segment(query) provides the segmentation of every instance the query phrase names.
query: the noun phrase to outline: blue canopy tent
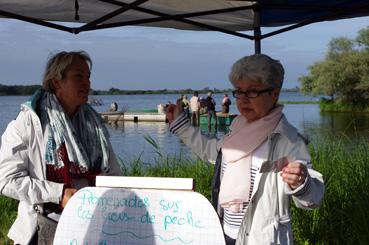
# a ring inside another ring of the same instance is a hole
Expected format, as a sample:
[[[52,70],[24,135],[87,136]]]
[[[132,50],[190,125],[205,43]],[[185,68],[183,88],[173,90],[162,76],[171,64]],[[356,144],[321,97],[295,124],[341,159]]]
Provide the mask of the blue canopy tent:
[[[217,31],[255,41],[255,53],[261,53],[261,40],[274,35],[316,22],[358,17],[369,15],[369,0],[327,0],[323,1],[313,0],[264,0],[258,1],[238,0],[234,1],[226,0],[107,0],[0,0],[0,16],[7,18],[12,18],[76,34],[87,31],[132,25],[163,27],[191,30],[208,30]],[[261,31],[263,27],[282,27],[266,34]],[[76,25],[70,26],[69,22],[82,23],[77,28]],[[251,36],[243,31],[252,31]]]

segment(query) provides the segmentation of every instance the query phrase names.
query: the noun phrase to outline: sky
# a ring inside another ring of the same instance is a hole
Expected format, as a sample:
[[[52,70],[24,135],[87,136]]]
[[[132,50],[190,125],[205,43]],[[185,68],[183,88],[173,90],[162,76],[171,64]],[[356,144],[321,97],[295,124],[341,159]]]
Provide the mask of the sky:
[[[134,27],[124,27],[81,33],[77,35],[15,20],[1,19],[0,24],[0,84],[15,85],[22,85],[41,84],[42,77],[47,59],[51,54],[59,51],[86,50],[93,60],[91,79],[92,88],[96,90],[107,90],[111,88],[130,90],[186,89],[219,88],[217,89],[231,88],[228,78],[228,74],[233,63],[245,55],[250,55],[254,53],[254,43],[250,40],[210,31],[187,31],[164,28]],[[283,88],[294,88],[299,85],[298,78],[308,73],[308,67],[315,62],[323,60],[330,40],[337,37],[355,38],[359,30],[369,26],[369,17],[316,23],[262,40],[262,52],[281,61],[285,69],[285,78]],[[264,28],[261,32],[266,33],[274,29]]]

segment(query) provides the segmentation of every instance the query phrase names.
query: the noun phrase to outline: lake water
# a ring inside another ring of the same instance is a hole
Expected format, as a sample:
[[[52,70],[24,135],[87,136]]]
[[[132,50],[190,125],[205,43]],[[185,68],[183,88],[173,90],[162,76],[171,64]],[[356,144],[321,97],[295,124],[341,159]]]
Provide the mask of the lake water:
[[[369,141],[369,114],[337,113],[320,113],[318,104],[292,104],[285,105],[284,112],[288,120],[302,133],[309,137],[313,142],[328,135],[344,135],[353,140],[364,140]],[[171,134],[168,130],[168,125],[164,123],[152,123],[142,122],[136,123],[130,122],[126,122],[121,126],[108,126],[114,150],[120,158],[127,160],[129,162],[140,157],[143,161],[148,163],[153,162],[156,156],[155,149],[145,140],[145,136],[149,136],[153,138],[160,147],[162,153],[169,154],[182,154],[186,156],[192,156],[189,150],[176,136]],[[171,94],[169,95],[123,95],[91,96],[95,99],[100,100],[104,103],[102,106],[96,106],[95,109],[100,112],[106,111],[112,102],[117,102],[119,107],[118,110],[124,109],[135,110],[157,108],[157,104],[166,104],[168,101],[175,102],[179,95]],[[28,99],[30,96],[0,96],[0,135],[4,132],[8,123],[16,117],[19,111],[20,104]],[[318,100],[317,98],[305,96],[299,93],[283,92],[280,98],[281,101],[313,101]],[[206,127],[202,130],[211,137],[221,137],[227,129],[225,128],[219,128],[217,132],[208,133]],[[223,95],[215,93],[214,97],[217,103],[217,110],[220,110],[220,105]],[[230,108],[230,112],[237,113],[236,105],[233,103]]]

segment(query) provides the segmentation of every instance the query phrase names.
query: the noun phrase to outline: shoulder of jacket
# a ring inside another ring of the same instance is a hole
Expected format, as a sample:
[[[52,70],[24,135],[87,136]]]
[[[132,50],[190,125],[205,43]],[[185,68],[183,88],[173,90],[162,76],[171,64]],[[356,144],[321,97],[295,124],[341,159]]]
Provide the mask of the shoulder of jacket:
[[[303,142],[307,145],[310,143],[310,140],[308,136],[300,133],[299,131],[297,134],[299,138],[301,138]]]
[[[280,121],[277,126],[273,132],[273,134],[278,134],[283,137],[284,137],[289,141],[293,143],[295,142],[302,136],[294,126],[290,124],[284,115],[283,115]]]

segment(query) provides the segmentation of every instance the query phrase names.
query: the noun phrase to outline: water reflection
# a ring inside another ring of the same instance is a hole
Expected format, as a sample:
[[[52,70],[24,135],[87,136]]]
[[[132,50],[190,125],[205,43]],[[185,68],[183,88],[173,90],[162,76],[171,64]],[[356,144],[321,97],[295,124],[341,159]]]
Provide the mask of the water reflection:
[[[119,157],[125,161],[130,162],[139,158],[145,163],[150,163],[155,162],[155,160],[159,158],[157,151],[145,138],[147,136],[151,137],[158,145],[160,148],[157,150],[164,155],[166,154],[171,155],[177,155],[181,154],[187,157],[193,157],[186,146],[180,141],[178,137],[169,132],[167,123],[158,122],[141,122],[137,123],[131,122],[127,122],[114,126],[109,125],[108,128],[111,136],[111,140],[114,150],[118,153]]]
[[[284,113],[290,123],[294,126],[302,133],[310,138],[313,144],[323,139],[328,136],[331,137],[344,136],[351,141],[353,146],[359,141],[369,141],[369,114],[339,113],[334,113],[320,112],[318,104],[289,104],[284,107]],[[143,122],[135,123],[131,121],[108,126],[113,147],[118,156],[128,162],[136,159],[140,157],[145,163],[152,163],[159,157],[155,149],[144,138],[148,135],[156,141],[159,146],[162,153],[172,155],[183,155],[187,157],[194,157],[188,148],[180,141],[178,137],[170,133],[167,124],[158,122],[157,123]],[[126,105],[130,108],[144,109],[153,108],[157,105],[168,100],[174,100],[178,95],[135,95],[125,96],[97,96],[97,98],[103,100],[106,105],[110,105],[111,101],[117,101],[121,105]],[[28,99],[29,96],[0,96],[0,134],[3,133],[8,123],[15,118],[19,112],[20,104]],[[229,128],[223,126],[209,132],[206,125],[201,125],[201,131],[209,137],[223,137],[227,132]],[[300,94],[296,93],[282,93],[282,100],[288,101],[309,100]],[[105,111],[106,107],[103,106],[94,108],[100,111]],[[232,113],[238,113],[233,104],[231,108]],[[216,99],[221,101],[222,95],[219,95]]]
[[[310,121],[305,124],[305,128],[307,132],[311,136],[314,141],[318,141],[318,138],[330,137],[343,138],[347,140],[351,143],[358,143],[362,141],[367,142],[369,141],[369,115],[364,113],[355,113],[347,112],[343,113],[331,112],[320,112],[320,120]]]
[[[164,154],[189,157],[196,157],[191,152],[189,148],[183,144],[177,136],[169,132],[168,128],[168,124],[157,122],[158,123],[142,122],[137,123],[131,122],[126,122],[119,126],[109,126],[109,130],[111,134],[111,139],[114,149],[123,160],[131,161],[140,158],[144,163],[155,163],[159,156],[154,148],[145,140],[145,136],[149,136],[154,139],[160,147],[160,152]],[[286,105],[284,109],[284,113],[290,123],[294,126],[314,144],[327,137],[331,137],[344,136],[352,142],[364,141],[369,142],[369,114],[337,113],[320,113],[318,105]],[[220,138],[228,133],[228,127],[224,126],[219,126],[215,131],[214,126],[209,133],[206,123],[200,127],[202,133],[210,138]]]
[[[168,124],[160,122],[141,122],[137,123],[131,122],[126,122],[107,126],[111,136],[111,141],[115,152],[125,161],[130,162],[139,158],[145,163],[149,164],[155,162],[159,157],[159,156],[156,150],[144,137],[149,136],[157,143],[160,148],[159,151],[164,155],[173,155],[192,158],[197,157],[192,154],[190,150],[179,138],[179,137],[171,133],[168,128]],[[201,130],[203,134],[210,138],[218,137],[219,138],[228,132],[228,127],[224,126],[218,127],[217,130],[208,131],[207,125],[202,125]]]

